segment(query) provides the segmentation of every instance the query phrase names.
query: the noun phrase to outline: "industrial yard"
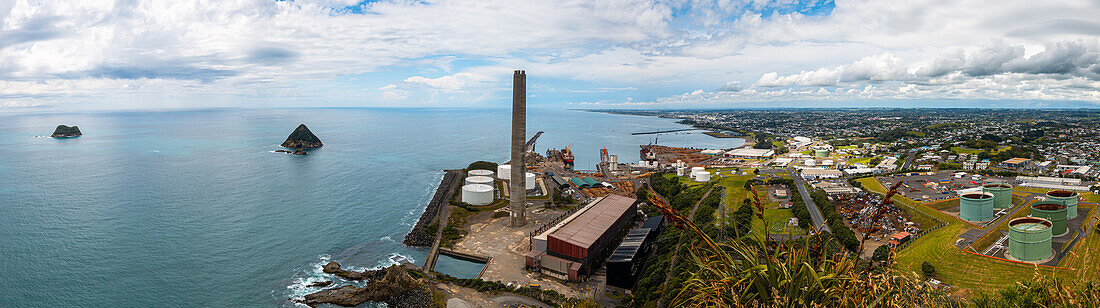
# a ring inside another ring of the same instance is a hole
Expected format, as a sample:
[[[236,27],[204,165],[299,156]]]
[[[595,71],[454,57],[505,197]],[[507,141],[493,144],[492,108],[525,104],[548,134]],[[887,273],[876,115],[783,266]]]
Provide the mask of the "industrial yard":
[[[576,153],[570,146],[534,151],[541,131],[528,138],[523,131],[514,129],[509,163],[475,162],[465,169],[448,172],[434,201],[413,234],[437,233],[424,269],[431,272],[440,254],[483,263],[475,279],[496,281],[512,288],[528,287],[570,297],[588,297],[608,307],[632,302],[628,306],[664,305],[691,275],[691,256],[683,250],[694,241],[683,229],[669,226],[664,215],[681,215],[679,227],[687,218],[715,240],[749,239],[762,243],[782,243],[829,231],[841,250],[877,263],[889,258],[899,270],[916,270],[928,261],[942,269],[927,281],[940,290],[987,290],[1027,276],[1029,266],[1042,266],[1041,272],[1069,276],[1077,266],[1093,262],[1077,253],[1084,249],[1100,249],[1098,236],[1087,231],[1095,226],[1097,195],[1080,189],[1095,183],[1076,179],[1024,175],[997,170],[950,169],[951,163],[929,166],[938,156],[927,154],[918,157],[919,150],[894,150],[870,137],[827,141],[800,136],[766,143],[752,142],[730,150],[640,144],[637,163],[601,148],[598,153]],[[578,156],[599,155],[600,161],[592,169],[574,164]],[[521,108],[517,108],[512,127],[525,127]],[[1024,165],[1026,159],[1013,159],[1008,164]],[[640,132],[655,135],[680,131]],[[988,270],[999,271],[996,275],[980,274]],[[523,103],[517,87],[516,104]],[[754,139],[768,135],[747,134]]]

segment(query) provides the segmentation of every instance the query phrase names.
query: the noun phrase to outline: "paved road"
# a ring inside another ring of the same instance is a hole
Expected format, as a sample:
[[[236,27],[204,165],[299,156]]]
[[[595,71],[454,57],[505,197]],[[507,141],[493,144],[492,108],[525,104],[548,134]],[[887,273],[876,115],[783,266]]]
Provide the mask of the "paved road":
[[[805,182],[803,178],[797,174],[794,170],[789,170],[790,174],[804,202],[811,217],[814,227],[823,230],[831,232],[831,228],[825,225],[825,221],[818,207],[811,197],[805,186]]]
[[[902,166],[900,170],[907,170],[910,168],[913,161],[918,151],[914,149],[915,150],[910,150],[910,151],[906,157],[906,159]]]

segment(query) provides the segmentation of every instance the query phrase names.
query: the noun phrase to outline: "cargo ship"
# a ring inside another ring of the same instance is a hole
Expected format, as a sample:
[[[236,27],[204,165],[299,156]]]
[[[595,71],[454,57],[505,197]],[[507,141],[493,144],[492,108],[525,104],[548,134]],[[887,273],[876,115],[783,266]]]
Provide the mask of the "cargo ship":
[[[574,156],[572,152],[567,145],[561,151],[561,157],[567,168],[571,168],[574,164]]]

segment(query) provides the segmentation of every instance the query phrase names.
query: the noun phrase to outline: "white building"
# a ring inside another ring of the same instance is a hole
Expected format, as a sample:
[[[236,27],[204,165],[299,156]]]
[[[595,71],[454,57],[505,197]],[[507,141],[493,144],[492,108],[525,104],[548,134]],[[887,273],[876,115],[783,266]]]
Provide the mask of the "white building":
[[[762,149],[742,148],[738,148],[725,153],[726,156],[749,159],[759,159],[768,158],[774,156],[774,150],[770,149]]]
[[[807,180],[812,180],[825,179],[838,178],[842,175],[842,171],[831,169],[802,169],[801,172],[802,177]]]

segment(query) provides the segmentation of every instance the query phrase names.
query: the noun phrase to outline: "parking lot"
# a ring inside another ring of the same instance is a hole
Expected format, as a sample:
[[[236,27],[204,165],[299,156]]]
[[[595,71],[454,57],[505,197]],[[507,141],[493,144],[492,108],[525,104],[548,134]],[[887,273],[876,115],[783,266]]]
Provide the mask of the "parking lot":
[[[878,177],[876,178],[886,187],[890,187],[899,180],[905,183],[898,190],[898,194],[916,201],[932,201],[958,199],[958,190],[977,188],[986,183],[995,182],[1005,182],[1012,183],[1014,179],[999,177],[988,177],[968,173],[964,175],[945,171],[943,172],[918,172]]]

